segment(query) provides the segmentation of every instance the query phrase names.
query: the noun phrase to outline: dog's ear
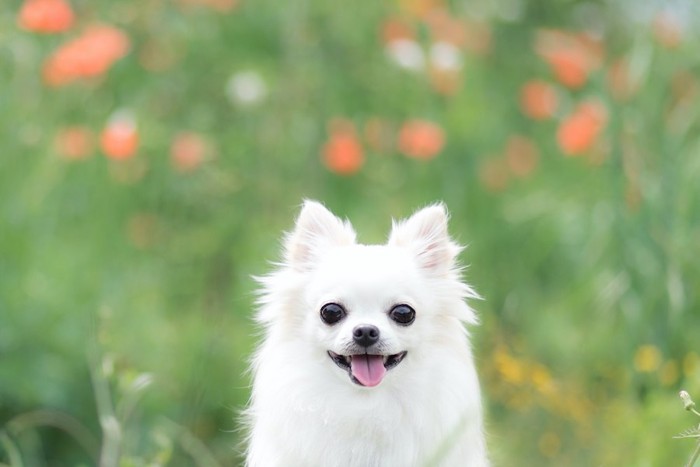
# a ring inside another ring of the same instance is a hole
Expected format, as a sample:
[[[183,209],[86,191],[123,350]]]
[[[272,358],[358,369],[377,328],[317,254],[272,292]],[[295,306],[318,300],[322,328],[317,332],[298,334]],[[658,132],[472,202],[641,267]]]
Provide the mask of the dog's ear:
[[[350,223],[339,219],[321,204],[315,201],[306,200],[296,221],[294,229],[286,238],[285,245],[285,256],[287,264],[297,270],[304,271],[311,269],[324,249],[333,246],[352,245],[355,241],[356,235]]]
[[[456,257],[462,248],[450,239],[447,229],[448,215],[445,207],[442,203],[433,205],[420,210],[404,221],[394,222],[388,244],[407,248],[412,250],[420,267],[431,273],[439,275],[446,274],[454,268]]]

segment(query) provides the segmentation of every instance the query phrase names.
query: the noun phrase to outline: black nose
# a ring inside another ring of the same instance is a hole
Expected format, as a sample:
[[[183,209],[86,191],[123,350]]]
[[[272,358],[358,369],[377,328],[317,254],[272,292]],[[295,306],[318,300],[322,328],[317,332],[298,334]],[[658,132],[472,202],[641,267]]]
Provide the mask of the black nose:
[[[376,343],[379,339],[380,331],[376,326],[372,325],[359,325],[353,329],[353,339],[355,343],[363,347],[368,347]]]

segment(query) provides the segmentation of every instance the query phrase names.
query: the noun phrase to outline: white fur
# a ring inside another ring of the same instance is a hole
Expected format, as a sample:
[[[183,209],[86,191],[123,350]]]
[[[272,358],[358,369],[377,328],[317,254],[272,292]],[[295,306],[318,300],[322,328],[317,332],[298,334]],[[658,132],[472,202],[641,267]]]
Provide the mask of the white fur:
[[[357,245],[351,224],[341,221],[319,203],[306,201],[292,233],[286,237],[284,262],[277,271],[263,278],[258,321],[264,328],[264,339],[253,360],[253,394],[246,414],[250,429],[246,465],[250,467],[409,467],[413,466],[478,467],[488,466],[482,423],[482,413],[478,381],[464,323],[476,323],[475,315],[464,300],[477,296],[469,286],[461,282],[455,259],[461,248],[448,237],[446,209],[440,203],[421,210],[404,222],[395,223],[387,245]],[[370,388],[357,385],[328,357],[327,350],[342,353],[352,342],[352,329],[359,324],[373,324],[380,330],[382,345],[387,354],[408,351],[402,363],[387,372],[380,385]],[[416,310],[416,319],[410,326],[398,326],[386,314],[395,304],[408,304]],[[341,303],[349,313],[342,321],[330,326],[320,319],[319,310],[328,302]]]

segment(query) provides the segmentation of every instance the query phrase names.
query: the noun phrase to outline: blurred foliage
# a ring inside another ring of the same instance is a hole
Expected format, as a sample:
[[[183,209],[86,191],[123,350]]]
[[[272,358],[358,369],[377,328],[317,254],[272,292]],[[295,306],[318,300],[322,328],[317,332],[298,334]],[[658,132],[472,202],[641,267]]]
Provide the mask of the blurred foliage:
[[[670,438],[687,426],[676,395],[681,387],[697,394],[700,385],[699,308],[700,258],[700,63],[697,56],[699,13],[693,2],[475,0],[471,1],[403,0],[349,4],[324,1],[220,0],[31,0],[4,2],[0,12],[0,355],[0,462],[30,465],[238,465],[238,414],[249,394],[247,359],[256,337],[251,321],[254,284],[249,275],[265,273],[303,197],[317,198],[354,223],[364,242],[382,242],[390,221],[434,200],[444,200],[452,213],[451,232],[469,247],[464,256],[469,280],[486,299],[474,304],[483,324],[473,332],[488,413],[490,447],[495,465],[679,465],[688,458],[693,445]]]

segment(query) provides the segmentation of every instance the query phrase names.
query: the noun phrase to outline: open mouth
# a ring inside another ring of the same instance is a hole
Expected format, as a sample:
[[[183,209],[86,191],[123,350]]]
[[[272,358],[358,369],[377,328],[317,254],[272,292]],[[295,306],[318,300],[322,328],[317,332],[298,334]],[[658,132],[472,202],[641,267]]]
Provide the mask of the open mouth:
[[[351,379],[354,383],[362,386],[371,387],[378,385],[384,377],[387,371],[397,366],[403,359],[407,353],[406,351],[391,355],[355,354],[357,355],[341,355],[329,350],[328,354],[334,363],[339,367],[347,371]]]

